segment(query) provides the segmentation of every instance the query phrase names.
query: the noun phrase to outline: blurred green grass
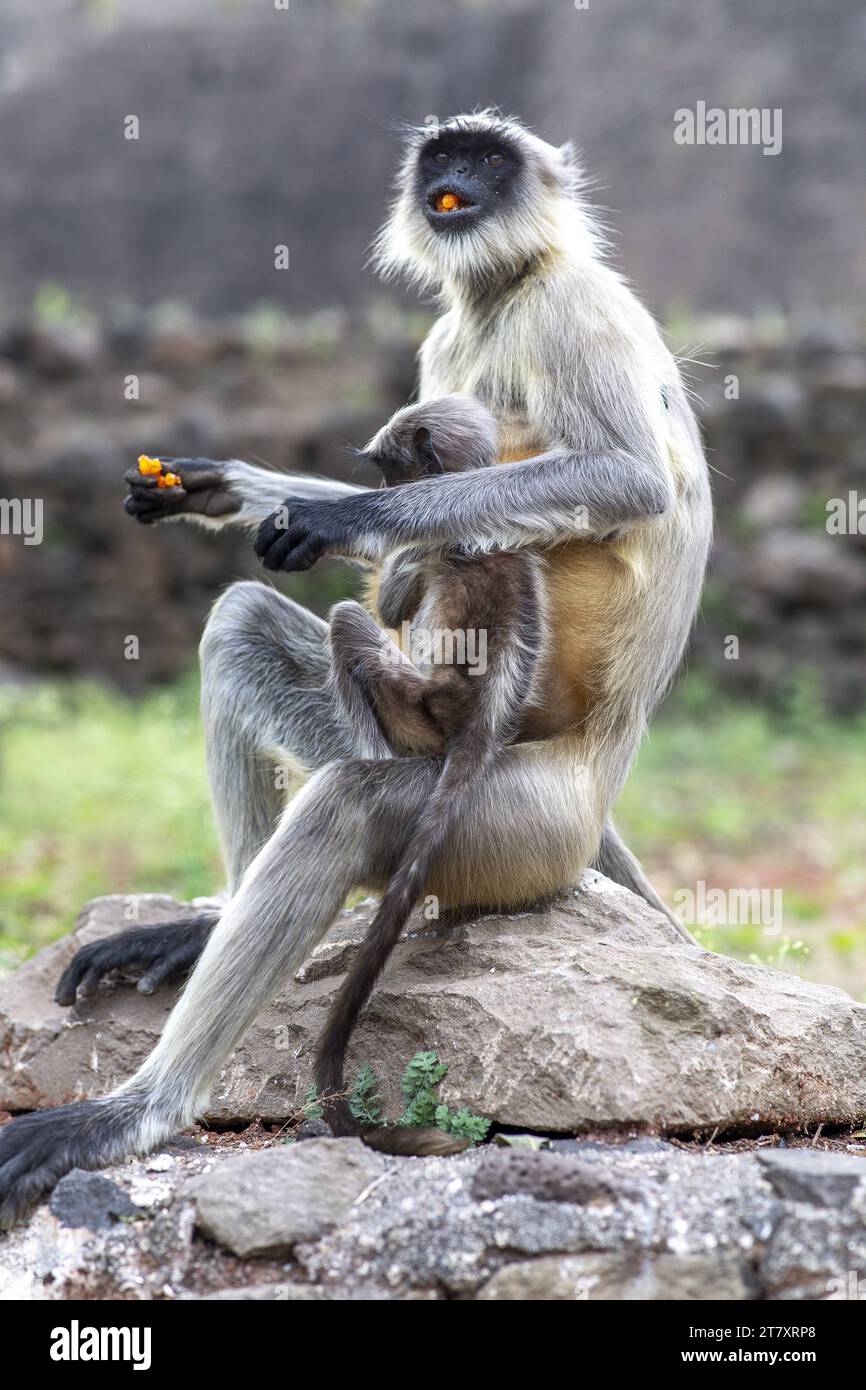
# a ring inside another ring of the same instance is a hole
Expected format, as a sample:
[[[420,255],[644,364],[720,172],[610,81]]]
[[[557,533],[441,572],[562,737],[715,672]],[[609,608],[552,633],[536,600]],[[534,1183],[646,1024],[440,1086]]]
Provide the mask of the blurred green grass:
[[[699,932],[712,948],[761,960],[842,985],[861,997],[866,990],[866,863],[863,807],[866,803],[866,716],[845,722],[827,717],[807,679],[794,688],[783,710],[722,700],[700,671],[684,679],[654,723],[617,810],[618,824],[669,902],[677,890],[703,880],[708,886],[783,889],[784,935],[768,937],[761,925],[748,922]],[[70,929],[83,902],[96,894],[159,891],[185,898],[213,892],[223,879],[209,808],[196,680],[191,676],[177,685],[135,701],[87,682],[2,690],[0,697],[0,951],[7,964],[22,958]]]
[[[783,923],[779,934],[767,933],[759,922],[697,928],[696,936],[712,949],[773,965],[842,987],[861,999],[866,993],[866,713],[846,720],[829,717],[818,694],[819,680],[804,670],[776,708],[722,699],[708,677],[696,670],[683,681],[653,724],[617,808],[617,819],[628,843],[643,860],[656,887],[672,905],[679,889],[695,889],[697,881],[727,890],[781,889]]]
[[[0,715],[0,951],[20,955],[40,947],[71,929],[82,903],[97,894],[145,891],[167,892],[185,898],[209,892],[221,881],[220,861],[209,807],[196,682],[192,677],[173,687],[134,701],[98,685],[82,683],[1,692]]]

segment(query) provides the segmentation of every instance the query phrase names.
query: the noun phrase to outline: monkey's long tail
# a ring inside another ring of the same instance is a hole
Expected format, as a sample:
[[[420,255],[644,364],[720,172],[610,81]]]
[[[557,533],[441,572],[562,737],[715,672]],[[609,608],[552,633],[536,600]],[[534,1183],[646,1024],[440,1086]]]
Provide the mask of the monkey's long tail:
[[[439,1130],[397,1125],[366,1132],[353,1117],[347,1100],[342,1096],[346,1052],[354,1027],[407,921],[447,843],[459,815],[465,811],[465,797],[460,796],[471,780],[476,784],[492,760],[494,748],[477,729],[463,730],[448,751],[440,776],[427,803],[418,818],[405,851],[382,898],[369,931],[334,1002],[319,1047],[315,1067],[315,1082],[319,1095],[332,1098],[327,1102],[327,1118],[335,1134],[352,1135],[363,1133],[372,1146],[391,1153],[411,1154],[454,1153],[467,1146],[465,1141],[456,1140]]]

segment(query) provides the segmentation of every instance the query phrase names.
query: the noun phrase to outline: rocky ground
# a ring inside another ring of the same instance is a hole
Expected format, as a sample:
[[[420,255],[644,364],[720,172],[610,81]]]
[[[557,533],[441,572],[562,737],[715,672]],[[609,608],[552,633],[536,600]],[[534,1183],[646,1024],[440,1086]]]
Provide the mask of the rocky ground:
[[[296,1125],[306,1091],[312,1044],[327,1005],[370,918],[368,905],[348,912],[291,985],[260,1018],[218,1078],[207,1129],[179,1137],[162,1152],[97,1174],[71,1173],[27,1222],[0,1241],[0,1294],[13,1298],[147,1298],[816,1299],[857,1296],[866,1265],[866,1090],[862,1069],[866,1009],[838,990],[712,954],[682,941],[669,921],[599,875],[589,872],[576,889],[538,910],[456,924],[413,921],[358,1031],[350,1067],[373,1064],[391,1115],[405,1063],[417,1049],[436,1049],[449,1068],[441,1098],[490,1117],[492,1142],[447,1159],[387,1159],[356,1140],[302,1139]],[[76,936],[58,943],[0,983],[0,1104],[12,1112],[103,1092],[131,1071],[151,1045],[176,994],[169,986],[147,999],[122,982],[107,983],[70,1013],[51,1003],[53,980],[78,943],[122,928],[133,909],[141,922],[162,920],[179,907],[167,899],[98,899],[84,911]]]
[[[546,1149],[492,1145],[449,1158],[399,1159],[381,1157],[356,1140],[273,1141],[256,1131],[247,1136],[187,1135],[160,1153],[98,1174],[74,1172],[62,1180],[48,1204],[0,1243],[0,1297],[36,1299],[242,1299],[723,1300],[848,1298],[866,1295],[866,1143],[836,1141],[834,1148],[790,1147],[776,1136],[749,1150],[683,1146],[656,1138],[544,1141]]]

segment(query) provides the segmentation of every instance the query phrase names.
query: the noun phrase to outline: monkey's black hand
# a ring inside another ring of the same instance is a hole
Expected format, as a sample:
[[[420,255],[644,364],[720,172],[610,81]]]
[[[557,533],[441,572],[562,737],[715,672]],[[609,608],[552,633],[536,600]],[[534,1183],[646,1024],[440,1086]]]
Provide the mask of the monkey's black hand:
[[[56,989],[55,1000],[61,1006],[73,1005],[77,996],[88,999],[95,993],[101,978],[110,971],[120,969],[145,969],[136,987],[143,994],[152,994],[161,983],[190,970],[196,963],[218,918],[217,913],[204,913],[187,921],[151,927],[131,928],[117,935],[90,944],[80,949],[63,973]]]
[[[339,524],[342,502],[325,502],[289,497],[259,526],[255,541],[255,551],[267,570],[291,572],[309,570],[327,551],[336,549],[347,537],[345,528]]]
[[[182,486],[159,488],[157,477],[142,474],[136,469],[129,469],[124,476],[129,489],[124,505],[126,512],[143,524],[150,524],[180,515],[199,515],[216,518],[240,511],[241,499],[232,493],[226,481],[226,463],[205,459],[170,458],[161,460],[165,471],[176,473],[182,480]]]
[[[100,1106],[106,1102],[86,1101],[18,1117],[0,1129],[0,1229],[7,1229],[55,1185],[60,1178],[76,1167],[93,1167],[110,1158],[110,1150],[103,1155],[99,1151]]]
[[[75,1168],[91,1169],[100,1167],[159,1142],[170,1133],[170,1126],[164,1126],[161,1133],[148,1126],[145,1114],[147,1097],[141,1092],[130,1092],[93,1100],[83,1101],[25,1115],[0,1128],[0,1228],[7,1228],[53,1187],[61,1177]]]

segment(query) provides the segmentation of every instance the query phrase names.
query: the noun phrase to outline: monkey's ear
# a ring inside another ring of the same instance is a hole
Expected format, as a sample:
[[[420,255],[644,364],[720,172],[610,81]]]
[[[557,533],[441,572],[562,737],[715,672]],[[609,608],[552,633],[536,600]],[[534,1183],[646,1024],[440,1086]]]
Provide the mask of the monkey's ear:
[[[442,474],[444,469],[432,444],[430,431],[427,427],[419,426],[414,433],[413,440],[416,457],[419,464],[424,466],[428,473]]]
[[[559,147],[558,152],[561,162],[568,167],[576,167],[578,162],[578,157],[576,148],[573,142],[570,140],[564,143]]]

